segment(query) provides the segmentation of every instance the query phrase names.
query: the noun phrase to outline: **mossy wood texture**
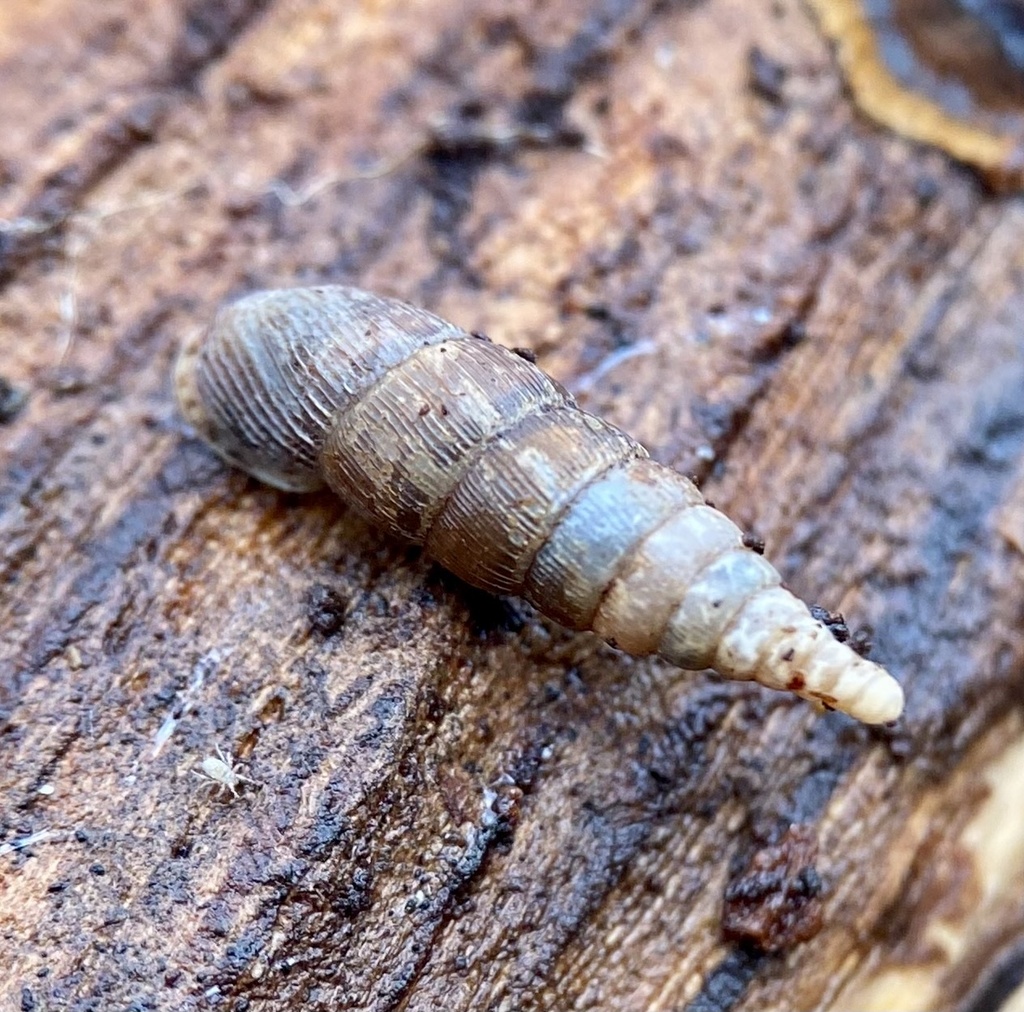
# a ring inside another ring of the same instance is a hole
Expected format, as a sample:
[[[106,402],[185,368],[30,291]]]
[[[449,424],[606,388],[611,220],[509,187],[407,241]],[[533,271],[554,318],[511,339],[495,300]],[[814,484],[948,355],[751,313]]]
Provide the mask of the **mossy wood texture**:
[[[1020,1002],[1024,935],[1024,205],[988,195],[969,172],[862,121],[848,101],[825,39],[797,1],[388,3],[9,0],[0,11],[0,341],[0,660],[0,1005],[25,1009],[713,1010],[992,1009]],[[325,495],[276,493],[221,465],[181,422],[170,389],[175,351],[224,299],[256,288],[330,281],[404,298],[510,347],[525,347],[584,404],[640,438],[656,458],[700,477],[707,496],[765,542],[793,590],[874,630],[874,654],[907,688],[907,713],[895,727],[873,730],[778,694],[633,659],[462,586]],[[192,776],[218,747],[244,763],[238,799]]]

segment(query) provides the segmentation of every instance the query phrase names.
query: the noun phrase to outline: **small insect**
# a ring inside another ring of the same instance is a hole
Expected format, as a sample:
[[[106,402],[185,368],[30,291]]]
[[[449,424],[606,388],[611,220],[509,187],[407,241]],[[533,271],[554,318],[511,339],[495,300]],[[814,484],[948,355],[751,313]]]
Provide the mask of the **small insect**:
[[[185,417],[222,457],[277,488],[301,492],[326,485],[388,533],[425,546],[426,552],[466,582],[491,593],[522,595],[546,615],[572,628],[590,630],[633,655],[656,654],[687,670],[714,669],[724,676],[789,691],[872,724],[894,720],[903,708],[903,690],[887,672],[836,640],[800,600],[782,587],[780,576],[736,525],[706,502],[690,479],[651,460],[643,447],[619,429],[580,409],[568,392],[527,359],[415,307],[348,287],[327,286],[258,292],[220,310],[206,336],[187,343],[177,364],[176,389]]]
[[[239,797],[238,789],[243,782],[255,786],[262,786],[259,781],[250,778],[238,772],[239,767],[231,757],[225,755],[219,746],[215,746],[216,756],[207,756],[202,761],[200,770],[190,770],[194,774],[208,784],[213,786],[213,797],[227,790],[235,798]]]

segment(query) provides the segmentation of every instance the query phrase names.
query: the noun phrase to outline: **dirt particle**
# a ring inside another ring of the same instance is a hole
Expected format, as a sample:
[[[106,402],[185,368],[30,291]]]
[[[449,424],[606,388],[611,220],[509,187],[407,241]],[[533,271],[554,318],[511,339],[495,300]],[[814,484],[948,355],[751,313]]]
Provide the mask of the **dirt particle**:
[[[759,555],[763,555],[765,550],[765,540],[756,534],[748,533],[744,533],[742,540],[743,545],[754,552]]]
[[[941,193],[941,186],[939,182],[934,176],[925,174],[914,181],[914,195],[921,209],[931,206]]]
[[[763,952],[781,953],[817,934],[823,923],[821,896],[823,884],[816,869],[817,841],[812,826],[791,825],[777,844],[765,846],[754,853],[745,869],[729,883],[725,891],[723,913],[723,934],[730,940],[747,942]]]
[[[807,340],[807,327],[805,322],[799,319],[795,319],[787,322],[780,335],[780,346],[782,350],[792,350]]]
[[[28,398],[27,392],[15,386],[4,378],[0,376],[0,424],[6,424],[13,420],[21,411],[27,402]]]
[[[532,349],[525,347],[514,347],[512,350],[514,354],[532,364],[535,364],[537,360],[537,355]]]
[[[768,56],[756,45],[750,48],[747,55],[748,75],[748,86],[753,93],[771,103],[778,104],[783,101],[783,88],[787,75],[787,69],[776,60]]]
[[[833,613],[822,607],[815,605],[809,609],[813,618],[824,625],[838,642],[845,643],[849,641],[851,636],[850,630],[842,614],[837,612]]]
[[[849,646],[859,655],[866,658],[870,654],[873,644],[872,635],[867,629],[857,629],[851,635]]]
[[[88,389],[89,385],[88,379],[81,370],[71,366],[60,366],[52,373],[51,389],[53,396],[57,398],[71,397]]]
[[[348,603],[348,599],[336,589],[322,583],[316,583],[310,589],[307,595],[307,617],[311,629],[316,633],[325,637],[336,635],[345,625]]]

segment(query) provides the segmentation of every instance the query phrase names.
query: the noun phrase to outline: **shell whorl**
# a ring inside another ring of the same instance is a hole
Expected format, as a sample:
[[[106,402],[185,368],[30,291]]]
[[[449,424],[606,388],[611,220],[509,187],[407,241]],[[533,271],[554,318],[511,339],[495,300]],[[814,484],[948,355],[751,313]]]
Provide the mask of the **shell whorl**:
[[[178,398],[186,418],[223,458],[271,485],[289,491],[309,491],[324,485],[319,459],[322,445],[337,413],[360,399],[363,392],[420,346],[463,336],[463,332],[432,314],[400,302],[387,300],[389,312],[380,314],[381,298],[342,285],[256,292],[220,309],[206,333],[199,332],[182,350],[175,373]]]
[[[903,708],[902,690],[888,673],[835,640],[800,601],[782,587],[777,570],[743,544],[742,533],[683,476],[650,460],[642,447],[623,432],[580,409],[568,393],[530,362],[421,310],[348,287],[326,286],[255,293],[219,311],[206,337],[185,347],[177,368],[178,395],[187,418],[224,458],[278,488],[304,490],[326,485],[389,533],[424,545],[429,554],[469,583],[491,592],[521,594],[547,615],[573,628],[592,630],[633,655],[659,654],[674,664],[785,689],[874,724],[895,719]]]

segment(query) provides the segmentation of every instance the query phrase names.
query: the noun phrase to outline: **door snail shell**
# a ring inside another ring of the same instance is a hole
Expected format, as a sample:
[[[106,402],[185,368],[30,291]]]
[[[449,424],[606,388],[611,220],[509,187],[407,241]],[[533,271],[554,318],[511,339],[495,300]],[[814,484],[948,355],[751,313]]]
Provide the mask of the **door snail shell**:
[[[589,629],[632,655],[656,654],[683,669],[713,668],[723,676],[787,690],[871,724],[895,720],[903,709],[903,690],[887,672],[836,640],[800,600],[782,587],[778,571],[745,544],[741,530],[706,502],[691,480],[651,460],[642,446],[620,430],[581,409],[564,389],[528,360],[415,307],[344,286],[326,286],[258,292],[220,310],[208,332],[183,350],[175,376],[180,404],[190,423],[223,458],[273,486],[299,492],[325,485],[388,533],[423,545],[427,553],[466,582],[491,593],[521,595],[546,615],[574,629]]]

